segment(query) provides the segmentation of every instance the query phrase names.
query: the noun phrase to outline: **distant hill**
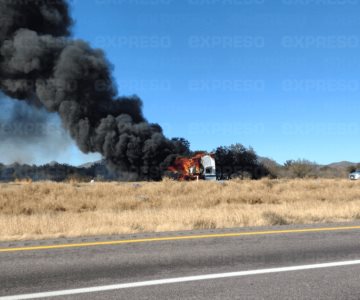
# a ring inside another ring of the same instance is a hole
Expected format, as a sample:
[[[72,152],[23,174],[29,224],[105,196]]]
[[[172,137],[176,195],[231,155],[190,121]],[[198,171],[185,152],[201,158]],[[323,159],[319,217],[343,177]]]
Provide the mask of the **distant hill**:
[[[347,161],[340,161],[342,162],[338,162],[332,163],[326,166],[333,168],[347,168],[349,167],[358,165],[360,163],[356,163]]]
[[[94,162],[90,162],[77,166],[80,168],[84,168],[88,169],[94,167],[96,165],[106,165],[106,164],[105,160],[99,160]]]
[[[261,157],[259,156],[257,160],[258,160],[259,163],[266,164],[271,163],[277,166],[278,167],[279,167],[282,165],[280,164],[274,160],[270,158],[266,157]]]

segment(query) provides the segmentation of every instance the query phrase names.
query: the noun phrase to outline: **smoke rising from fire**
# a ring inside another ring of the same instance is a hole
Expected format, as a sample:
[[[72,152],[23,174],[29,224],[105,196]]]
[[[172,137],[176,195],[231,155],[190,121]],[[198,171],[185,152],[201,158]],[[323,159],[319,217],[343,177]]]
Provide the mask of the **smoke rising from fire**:
[[[98,152],[102,154],[109,164],[122,173],[143,178],[159,179],[161,170],[166,167],[177,151],[176,143],[164,137],[161,126],[147,122],[142,113],[142,102],[137,96],[127,97],[119,97],[111,75],[112,67],[106,59],[102,50],[91,48],[87,42],[80,40],[73,40],[70,36],[70,29],[73,22],[69,15],[69,9],[65,0],[46,0],[18,1],[0,0],[0,84],[0,88],[7,96],[24,101],[31,105],[58,113],[64,127],[84,153]]]

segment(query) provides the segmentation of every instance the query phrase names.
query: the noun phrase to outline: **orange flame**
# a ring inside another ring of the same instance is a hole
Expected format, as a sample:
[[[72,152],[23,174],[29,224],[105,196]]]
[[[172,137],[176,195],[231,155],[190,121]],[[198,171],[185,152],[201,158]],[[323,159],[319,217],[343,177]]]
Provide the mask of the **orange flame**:
[[[197,153],[194,157],[190,158],[178,157],[175,161],[173,165],[168,168],[169,171],[177,175],[179,180],[194,180],[200,176],[202,171],[201,170],[201,158],[206,154],[202,153]]]

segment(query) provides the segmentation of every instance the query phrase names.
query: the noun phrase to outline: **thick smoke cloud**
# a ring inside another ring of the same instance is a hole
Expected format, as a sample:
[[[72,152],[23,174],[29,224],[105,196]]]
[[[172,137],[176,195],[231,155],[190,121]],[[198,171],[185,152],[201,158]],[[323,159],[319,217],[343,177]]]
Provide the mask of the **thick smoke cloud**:
[[[147,122],[142,113],[142,101],[137,97],[118,97],[111,73],[111,66],[100,49],[91,49],[88,43],[81,40],[72,40],[69,35],[72,23],[67,3],[62,0],[0,0],[0,88],[6,95],[59,114],[63,124],[82,151],[86,153],[93,152],[101,153],[110,165],[123,174],[138,178],[159,179],[162,171],[174,156],[177,148],[176,144],[164,137],[161,127]]]

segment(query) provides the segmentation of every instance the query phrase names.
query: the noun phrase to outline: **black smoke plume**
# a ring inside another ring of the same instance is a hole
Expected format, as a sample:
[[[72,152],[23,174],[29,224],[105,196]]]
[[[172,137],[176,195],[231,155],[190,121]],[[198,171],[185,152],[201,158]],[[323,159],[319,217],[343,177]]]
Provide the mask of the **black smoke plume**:
[[[71,39],[70,30],[73,22],[69,14],[68,4],[63,0],[0,0],[0,88],[6,95],[59,114],[63,124],[82,151],[86,153],[93,152],[101,153],[109,164],[122,173],[137,179],[160,179],[162,170],[171,162],[179,147],[175,142],[165,138],[160,125],[148,123],[142,113],[142,102],[137,96],[127,97],[118,97],[111,73],[111,66],[106,59],[102,50],[91,48],[86,41]]]

